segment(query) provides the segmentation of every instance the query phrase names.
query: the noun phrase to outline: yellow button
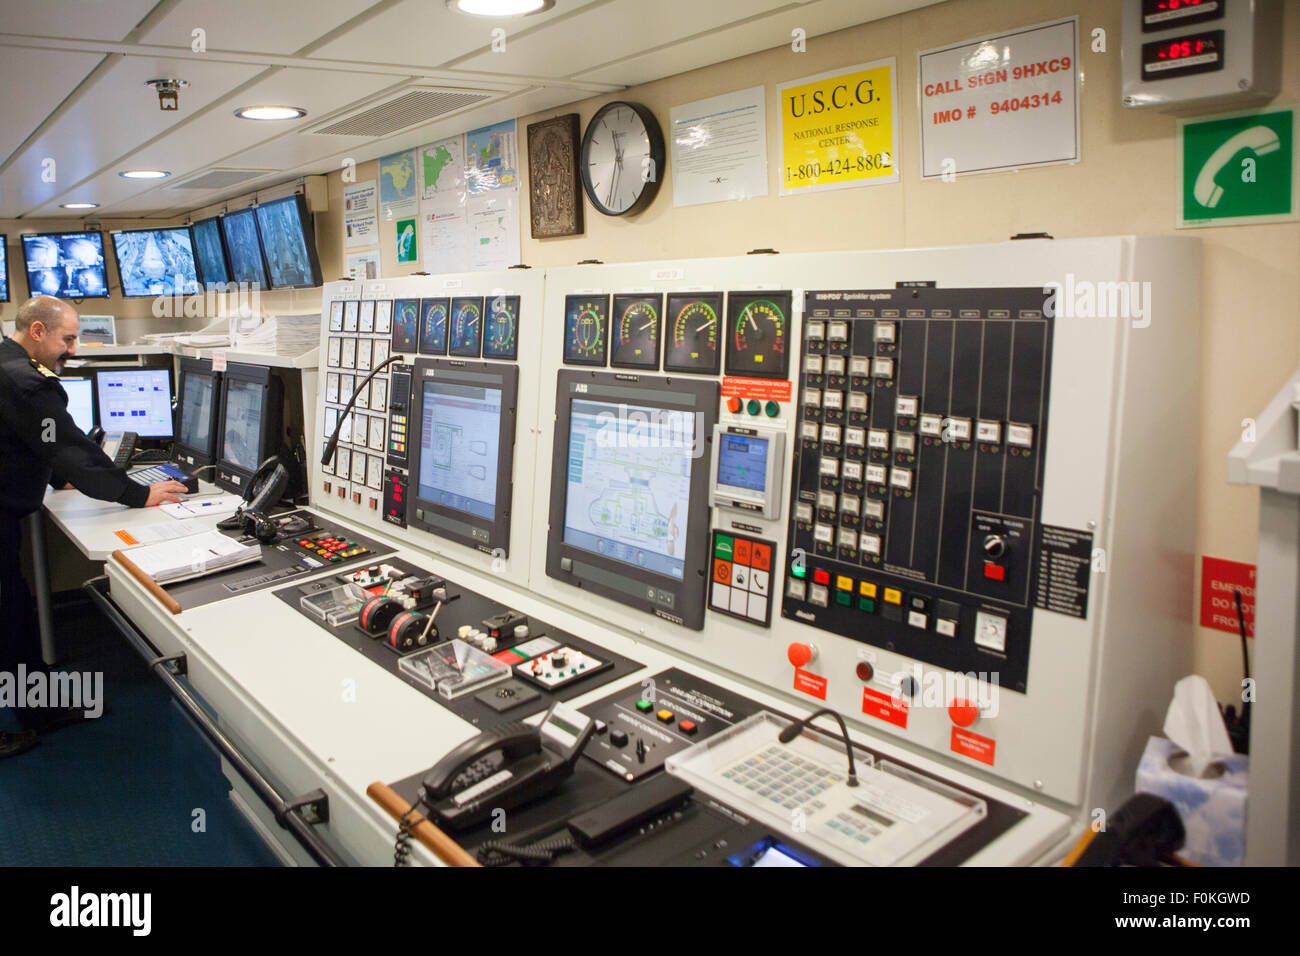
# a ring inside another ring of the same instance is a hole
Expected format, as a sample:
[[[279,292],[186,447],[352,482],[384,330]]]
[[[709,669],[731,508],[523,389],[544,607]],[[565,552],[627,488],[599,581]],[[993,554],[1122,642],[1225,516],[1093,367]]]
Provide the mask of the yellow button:
[[[853,581],[850,577],[840,575],[836,579],[836,585],[837,589],[847,591],[852,591]]]
[[[877,584],[864,581],[860,583],[859,590],[862,597],[875,598],[877,594]]]
[[[667,723],[671,722],[674,717],[674,713],[666,709],[661,709],[655,714],[660,721]]]
[[[897,589],[885,587],[883,598],[885,602],[893,604],[901,604],[902,593]]]

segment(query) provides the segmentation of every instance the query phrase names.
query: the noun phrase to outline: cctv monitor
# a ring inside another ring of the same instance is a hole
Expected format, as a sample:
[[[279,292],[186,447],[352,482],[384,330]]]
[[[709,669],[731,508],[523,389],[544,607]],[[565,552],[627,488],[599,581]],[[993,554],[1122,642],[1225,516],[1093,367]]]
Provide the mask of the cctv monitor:
[[[5,302],[9,301],[9,294],[7,264],[7,237],[0,233],[0,302]]]
[[[105,431],[133,432],[143,438],[171,438],[173,434],[171,376],[171,369],[113,369],[101,368],[96,374],[99,420]]]
[[[318,259],[313,226],[304,195],[298,194],[264,203],[255,208],[271,289],[316,287],[323,283]]]
[[[202,291],[189,230],[183,226],[173,228],[115,231],[110,234],[124,297],[145,297],[163,295],[192,295]]]
[[[187,470],[215,464],[218,443],[221,433],[218,427],[221,373],[213,370],[212,362],[207,359],[182,358],[179,363],[179,374],[177,390],[176,437],[173,458]]]
[[[262,463],[279,451],[283,410],[283,388],[280,380],[269,367],[229,364],[222,377],[220,392],[221,438],[217,455],[216,484],[229,492],[244,495],[251,479]]]
[[[411,527],[491,553],[497,549],[508,555],[509,546],[518,372],[517,366],[421,358],[414,361],[411,420],[418,428],[418,440],[411,442],[411,480],[407,495],[407,522]]]
[[[219,285],[223,286],[230,281],[230,266],[220,222],[220,217],[212,217],[191,224],[190,229],[195,259],[201,279],[207,290]]]
[[[31,296],[48,295],[64,298],[105,298],[109,297],[102,237],[99,232],[70,232],[26,235],[22,236],[26,272]]]
[[[88,433],[96,424],[94,409],[94,381],[90,378],[62,378],[60,383],[68,397],[67,410],[81,431]]]
[[[703,628],[709,528],[709,452],[720,392],[716,382],[561,369],[558,379],[547,557],[548,576],[696,630]]]
[[[260,289],[268,288],[266,270],[254,210],[250,208],[227,213],[221,217],[222,232],[226,242],[231,268],[230,277],[233,282],[254,285]]]

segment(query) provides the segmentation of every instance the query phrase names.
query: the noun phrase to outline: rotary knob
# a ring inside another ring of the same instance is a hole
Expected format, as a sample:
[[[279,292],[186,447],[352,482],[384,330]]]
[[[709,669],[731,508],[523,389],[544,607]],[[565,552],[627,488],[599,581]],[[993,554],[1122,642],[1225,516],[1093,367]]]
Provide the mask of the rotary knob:
[[[987,557],[994,558],[1000,557],[1005,553],[1007,545],[1003,536],[996,534],[989,534],[984,537],[983,546],[984,553]]]

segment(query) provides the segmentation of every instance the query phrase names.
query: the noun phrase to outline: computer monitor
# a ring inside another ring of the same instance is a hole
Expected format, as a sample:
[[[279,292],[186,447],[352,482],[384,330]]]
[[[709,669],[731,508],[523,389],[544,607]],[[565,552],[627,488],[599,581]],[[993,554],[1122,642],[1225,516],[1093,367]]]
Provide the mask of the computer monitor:
[[[558,377],[547,558],[548,576],[693,629],[702,629],[708,566],[710,448],[720,391],[717,382],[561,369]]]
[[[279,451],[283,410],[283,388],[280,379],[264,366],[229,364],[223,374],[220,391],[221,437],[217,454],[216,484],[228,491],[243,495],[250,480],[264,461]]]
[[[263,289],[268,288],[266,270],[254,210],[250,208],[228,213],[221,217],[222,232],[225,240],[230,262],[230,277],[233,282],[251,284]]]
[[[178,401],[176,412],[176,438],[173,456],[178,463],[190,469],[215,464],[219,438],[221,373],[214,371],[210,359],[182,358],[179,363],[177,391]]]
[[[141,297],[163,295],[192,295],[202,291],[190,231],[184,227],[114,231],[111,236],[123,297]]]
[[[7,236],[0,234],[0,302],[5,302],[9,301],[9,294],[7,264]]]
[[[31,296],[48,295],[66,298],[105,298],[109,297],[102,237],[99,232],[71,232],[22,235],[22,241],[29,289]]]
[[[96,375],[99,421],[105,431],[133,432],[143,438],[171,438],[173,434],[171,369],[116,369],[100,368]]]
[[[221,227],[220,217],[214,216],[191,224],[190,230],[195,259],[205,290],[230,282],[230,264]]]
[[[298,194],[264,203],[256,207],[256,215],[271,289],[320,287],[322,280],[312,221],[303,195]]]
[[[407,525],[488,552],[509,555],[518,366],[421,358],[415,360],[411,401],[411,420],[418,430],[418,441],[411,442],[411,480],[407,495]]]
[[[94,409],[94,381],[90,378],[61,378],[60,383],[68,397],[67,410],[80,429],[87,433],[97,424]]]

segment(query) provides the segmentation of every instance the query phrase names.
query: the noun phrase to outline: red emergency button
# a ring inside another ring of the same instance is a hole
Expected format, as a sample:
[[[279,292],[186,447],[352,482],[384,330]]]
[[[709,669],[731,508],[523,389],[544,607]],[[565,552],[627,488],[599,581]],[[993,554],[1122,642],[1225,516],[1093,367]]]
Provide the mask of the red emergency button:
[[[984,565],[984,573],[985,577],[992,580],[1003,581],[1005,578],[1005,569],[1003,566],[987,562]]]
[[[953,700],[948,709],[949,716],[953,723],[960,727],[969,727],[979,718],[979,710],[977,706],[967,699],[958,698]]]
[[[787,656],[790,663],[797,668],[802,668],[812,661],[816,654],[814,646],[800,642],[794,642],[788,645]]]
[[[692,735],[696,733],[697,729],[697,725],[692,721],[687,719],[679,720],[678,727],[680,731],[688,735]]]
[[[736,397],[732,397],[727,399],[726,405],[727,411],[733,414],[738,414],[742,407],[742,401]]]
[[[823,585],[829,585],[830,578],[829,573],[825,570],[814,570],[814,582]]]

